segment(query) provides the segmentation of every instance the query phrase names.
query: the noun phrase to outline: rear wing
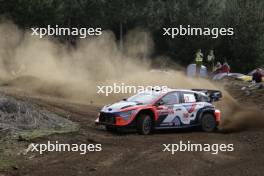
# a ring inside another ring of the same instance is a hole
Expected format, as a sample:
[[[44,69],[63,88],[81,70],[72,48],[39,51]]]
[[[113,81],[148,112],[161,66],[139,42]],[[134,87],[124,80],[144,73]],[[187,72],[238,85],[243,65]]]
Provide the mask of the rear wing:
[[[220,100],[223,96],[222,97],[222,92],[218,90],[214,90],[202,89],[192,89],[193,91],[202,92],[206,94],[209,98],[210,100],[208,101],[213,102],[220,101]]]

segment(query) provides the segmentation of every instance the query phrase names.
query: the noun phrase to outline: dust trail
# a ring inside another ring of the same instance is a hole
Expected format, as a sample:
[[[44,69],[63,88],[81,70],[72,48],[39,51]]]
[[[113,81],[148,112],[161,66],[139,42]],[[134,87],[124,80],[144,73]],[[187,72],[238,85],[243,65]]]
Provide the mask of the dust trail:
[[[172,88],[196,88],[219,89],[224,90],[222,88],[207,80],[195,78],[195,79],[186,77],[182,71],[174,69],[163,71],[152,71],[151,65],[153,60],[158,63],[162,63],[164,68],[167,65],[162,62],[170,58],[163,57],[149,58],[153,49],[153,42],[149,33],[139,29],[129,32],[125,38],[123,52],[120,52],[117,42],[114,35],[111,31],[103,31],[103,36],[83,39],[78,41],[75,47],[64,45],[52,38],[48,38],[40,39],[35,36],[31,36],[29,32],[21,32],[16,26],[11,23],[0,24],[0,74],[1,84],[26,89],[27,91],[59,97],[74,101],[80,101],[85,103],[104,104],[119,100],[129,95],[118,94],[107,96],[97,93],[97,85],[113,85],[113,83],[124,83],[127,85],[140,85],[144,86],[151,85],[165,85]],[[236,121],[244,120],[239,113],[246,116],[255,116],[250,109],[247,114],[236,110],[237,104],[229,94],[225,91],[225,97],[222,108],[224,113],[223,129],[230,129],[238,124],[238,127],[241,123]]]
[[[223,105],[221,109],[223,112],[223,118],[219,128],[221,132],[230,132],[246,130],[250,129],[263,128],[264,126],[264,118],[263,111],[261,111],[258,107],[254,106],[249,106],[251,107],[242,104],[238,102],[232,97],[228,94],[226,94],[224,99],[223,100]]]

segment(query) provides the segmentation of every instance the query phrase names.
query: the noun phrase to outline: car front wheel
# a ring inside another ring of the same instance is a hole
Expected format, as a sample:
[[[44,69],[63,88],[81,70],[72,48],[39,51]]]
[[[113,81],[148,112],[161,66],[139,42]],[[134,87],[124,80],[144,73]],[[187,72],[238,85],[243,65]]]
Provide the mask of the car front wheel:
[[[151,133],[153,128],[153,122],[151,116],[147,114],[141,114],[138,119],[137,122],[137,129],[138,133],[143,135],[147,135]]]

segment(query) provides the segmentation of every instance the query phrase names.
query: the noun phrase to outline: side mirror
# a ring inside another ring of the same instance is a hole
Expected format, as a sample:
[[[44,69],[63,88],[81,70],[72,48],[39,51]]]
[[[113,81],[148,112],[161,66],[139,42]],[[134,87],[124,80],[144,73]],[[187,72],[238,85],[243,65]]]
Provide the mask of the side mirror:
[[[121,100],[126,101],[127,101],[127,98],[124,98]]]
[[[159,106],[166,104],[165,103],[163,100],[159,100],[156,105]]]

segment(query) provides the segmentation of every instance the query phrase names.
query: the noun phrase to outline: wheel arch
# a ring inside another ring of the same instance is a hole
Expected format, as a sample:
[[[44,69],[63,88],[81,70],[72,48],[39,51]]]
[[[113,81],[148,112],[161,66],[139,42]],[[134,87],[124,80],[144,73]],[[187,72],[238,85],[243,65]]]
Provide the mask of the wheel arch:
[[[148,108],[146,109],[142,109],[138,112],[136,116],[136,120],[139,118],[140,114],[146,114],[150,115],[150,116],[152,119],[154,123],[156,119],[156,117],[155,113],[152,109]]]
[[[215,112],[214,108],[210,107],[206,107],[204,108],[199,110],[197,114],[198,116],[198,123],[202,124],[201,123],[201,121],[204,114],[210,114],[214,116],[215,118],[214,110]]]

